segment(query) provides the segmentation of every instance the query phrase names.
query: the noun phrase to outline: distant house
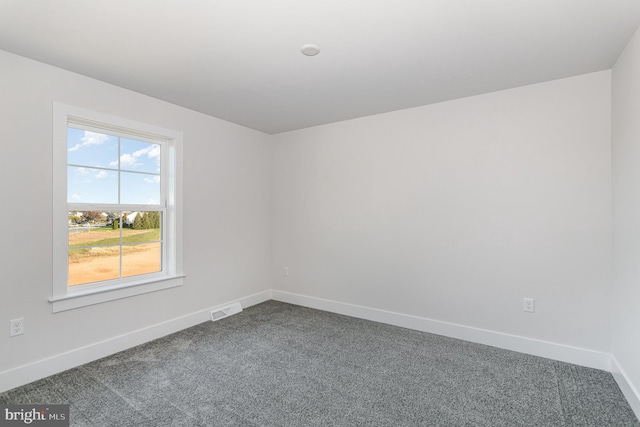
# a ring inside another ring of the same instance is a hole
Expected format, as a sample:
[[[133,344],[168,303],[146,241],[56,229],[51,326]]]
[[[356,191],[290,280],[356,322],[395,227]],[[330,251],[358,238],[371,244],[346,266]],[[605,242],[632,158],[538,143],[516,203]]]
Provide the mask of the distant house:
[[[123,224],[130,227],[131,226],[132,226],[135,220],[135,219],[139,213],[139,212],[136,211],[136,212],[125,213],[123,219]]]

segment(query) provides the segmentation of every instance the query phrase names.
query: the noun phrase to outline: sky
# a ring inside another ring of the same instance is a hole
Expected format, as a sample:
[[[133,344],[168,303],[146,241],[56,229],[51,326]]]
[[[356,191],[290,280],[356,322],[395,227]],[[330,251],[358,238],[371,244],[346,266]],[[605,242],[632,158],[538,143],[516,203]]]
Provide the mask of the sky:
[[[160,171],[161,145],[99,133],[76,129],[68,127],[67,161],[68,165],[67,178],[67,203],[145,204],[152,205],[160,203]],[[120,192],[117,188],[120,179]]]

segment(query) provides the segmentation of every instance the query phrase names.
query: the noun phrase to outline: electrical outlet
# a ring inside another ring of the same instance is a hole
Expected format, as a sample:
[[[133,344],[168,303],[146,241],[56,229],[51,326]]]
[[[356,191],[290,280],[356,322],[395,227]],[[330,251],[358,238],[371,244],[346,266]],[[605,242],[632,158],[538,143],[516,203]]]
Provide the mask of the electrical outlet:
[[[284,267],[283,271],[283,275],[286,277],[290,276],[289,275],[289,269],[288,267]]]
[[[531,313],[535,312],[535,300],[532,298],[524,298],[523,301],[523,310],[526,312],[531,312]]]
[[[11,337],[24,334],[24,318],[20,318],[18,319],[10,320],[10,337]]]

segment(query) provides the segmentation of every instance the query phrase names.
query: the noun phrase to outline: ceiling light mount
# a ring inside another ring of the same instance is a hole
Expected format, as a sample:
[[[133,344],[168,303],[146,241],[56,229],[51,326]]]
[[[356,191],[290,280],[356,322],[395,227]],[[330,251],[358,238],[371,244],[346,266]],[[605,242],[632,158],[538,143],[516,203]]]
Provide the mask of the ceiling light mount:
[[[320,47],[314,44],[305,44],[300,49],[303,54],[307,56],[313,56],[317,55],[320,51]]]

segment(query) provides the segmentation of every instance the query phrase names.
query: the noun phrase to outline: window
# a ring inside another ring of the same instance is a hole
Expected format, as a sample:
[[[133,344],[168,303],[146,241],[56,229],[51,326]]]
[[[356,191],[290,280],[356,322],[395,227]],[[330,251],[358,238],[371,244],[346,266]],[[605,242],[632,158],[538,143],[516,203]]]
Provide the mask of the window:
[[[53,156],[54,160],[53,177],[54,282],[51,301],[55,312],[177,286],[182,283],[181,230],[177,168],[182,137],[179,132],[55,103],[54,109]]]

